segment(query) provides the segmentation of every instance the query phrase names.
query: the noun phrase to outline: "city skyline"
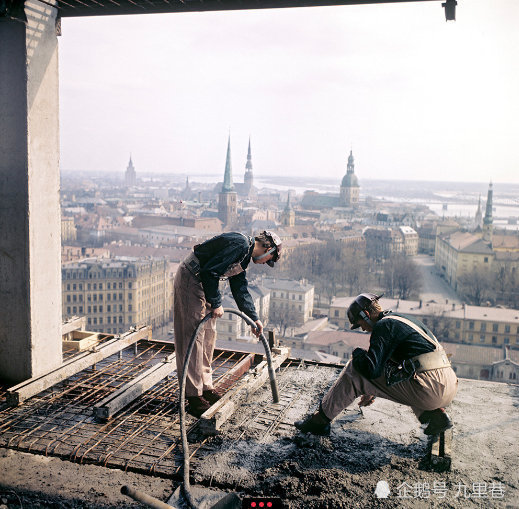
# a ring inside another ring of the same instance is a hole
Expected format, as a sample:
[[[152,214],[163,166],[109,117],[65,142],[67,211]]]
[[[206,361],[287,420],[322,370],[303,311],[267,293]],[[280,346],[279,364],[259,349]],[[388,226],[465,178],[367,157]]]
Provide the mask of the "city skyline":
[[[511,0],[458,2],[457,21],[446,23],[440,2],[334,7],[65,19],[60,40],[61,162],[62,170],[124,171],[131,153],[139,173],[223,174],[229,126],[231,130],[232,165],[237,179],[243,178],[250,134],[255,177],[271,175],[340,178],[345,174],[348,154],[353,148],[358,179],[494,182],[519,182],[519,157],[513,147],[519,123],[518,72],[511,63],[518,60],[519,36],[515,31],[519,5]]]

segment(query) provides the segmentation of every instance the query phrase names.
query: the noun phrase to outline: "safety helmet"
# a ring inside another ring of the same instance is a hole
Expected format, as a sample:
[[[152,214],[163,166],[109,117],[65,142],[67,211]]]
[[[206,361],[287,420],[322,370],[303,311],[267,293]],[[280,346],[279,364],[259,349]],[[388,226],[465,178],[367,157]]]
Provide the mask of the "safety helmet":
[[[361,326],[357,323],[361,317],[362,319],[361,312],[367,310],[373,302],[377,301],[383,295],[377,295],[370,293],[363,293],[358,295],[355,299],[350,305],[347,310],[347,315],[349,320],[351,324],[351,329],[355,329]]]
[[[266,262],[270,267],[274,267],[274,263],[278,261],[281,256],[282,246],[282,242],[279,236],[275,233],[268,230],[262,232],[263,236],[270,242],[271,246],[276,248],[273,254],[272,259]]]

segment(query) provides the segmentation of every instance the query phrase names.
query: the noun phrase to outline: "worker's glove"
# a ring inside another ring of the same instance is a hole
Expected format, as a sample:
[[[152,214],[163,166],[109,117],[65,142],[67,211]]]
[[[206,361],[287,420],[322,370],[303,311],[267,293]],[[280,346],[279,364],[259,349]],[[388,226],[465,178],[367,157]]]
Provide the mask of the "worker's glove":
[[[358,404],[359,404],[359,407],[369,406],[374,403],[375,397],[375,396],[367,394],[363,395],[362,395],[360,400]]]
[[[254,328],[253,326],[252,330],[253,334],[258,338],[263,331],[263,325],[261,321],[260,320],[256,320],[258,321],[255,321],[256,327]]]

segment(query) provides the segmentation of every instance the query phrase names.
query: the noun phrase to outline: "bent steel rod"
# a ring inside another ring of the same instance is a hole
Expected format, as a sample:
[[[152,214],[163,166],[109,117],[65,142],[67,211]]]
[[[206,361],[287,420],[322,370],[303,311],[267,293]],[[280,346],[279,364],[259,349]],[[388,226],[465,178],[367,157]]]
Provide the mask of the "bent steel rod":
[[[189,504],[193,509],[197,509],[190,490],[189,471],[189,449],[185,424],[185,386],[187,378],[187,370],[196,339],[206,321],[213,317],[209,312],[200,322],[194,332],[189,344],[184,360],[182,376],[179,389],[180,395],[179,409],[180,419],[180,427],[182,439],[182,444],[184,460],[183,477],[184,481],[183,486],[185,497]],[[279,403],[279,397],[277,383],[274,370],[272,364],[272,359],[268,341],[262,332],[259,336],[263,344],[267,358],[268,370],[274,403]],[[225,308],[224,312],[232,313],[242,318],[249,325],[256,330],[256,323],[249,317],[242,312],[231,308]]]

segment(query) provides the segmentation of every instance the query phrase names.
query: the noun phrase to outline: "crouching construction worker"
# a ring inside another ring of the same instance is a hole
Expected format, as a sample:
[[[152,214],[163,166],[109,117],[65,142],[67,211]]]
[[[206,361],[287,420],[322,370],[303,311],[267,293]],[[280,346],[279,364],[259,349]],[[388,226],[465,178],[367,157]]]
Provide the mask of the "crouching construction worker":
[[[266,263],[271,267],[280,259],[282,244],[276,233],[265,231],[255,238],[235,232],[224,233],[194,247],[193,252],[179,265],[174,282],[174,325],[177,372],[180,381],[183,373],[185,356],[191,339],[202,318],[208,313],[212,315],[196,340],[187,369],[187,375],[185,391],[189,406],[188,411],[198,418],[221,396],[213,389],[211,365],[216,338],[216,319],[224,315],[219,287],[220,278],[228,279],[234,299],[239,309],[255,322],[257,328],[252,331],[258,336],[263,330],[263,326],[258,316],[248,288],[245,270],[251,261],[258,264]]]
[[[318,411],[295,424],[299,430],[319,435],[329,435],[331,421],[357,398],[361,397],[359,407],[372,404],[376,396],[410,406],[421,423],[428,425],[424,431],[427,435],[435,435],[452,427],[452,423],[444,408],[451,403],[457,392],[457,378],[443,349],[431,331],[419,321],[413,318],[382,310],[378,301],[380,296],[364,292],[355,298],[346,312],[352,329],[360,328],[371,333],[368,351],[358,348],[353,351],[352,358],[346,366],[335,383],[322,400]]]

